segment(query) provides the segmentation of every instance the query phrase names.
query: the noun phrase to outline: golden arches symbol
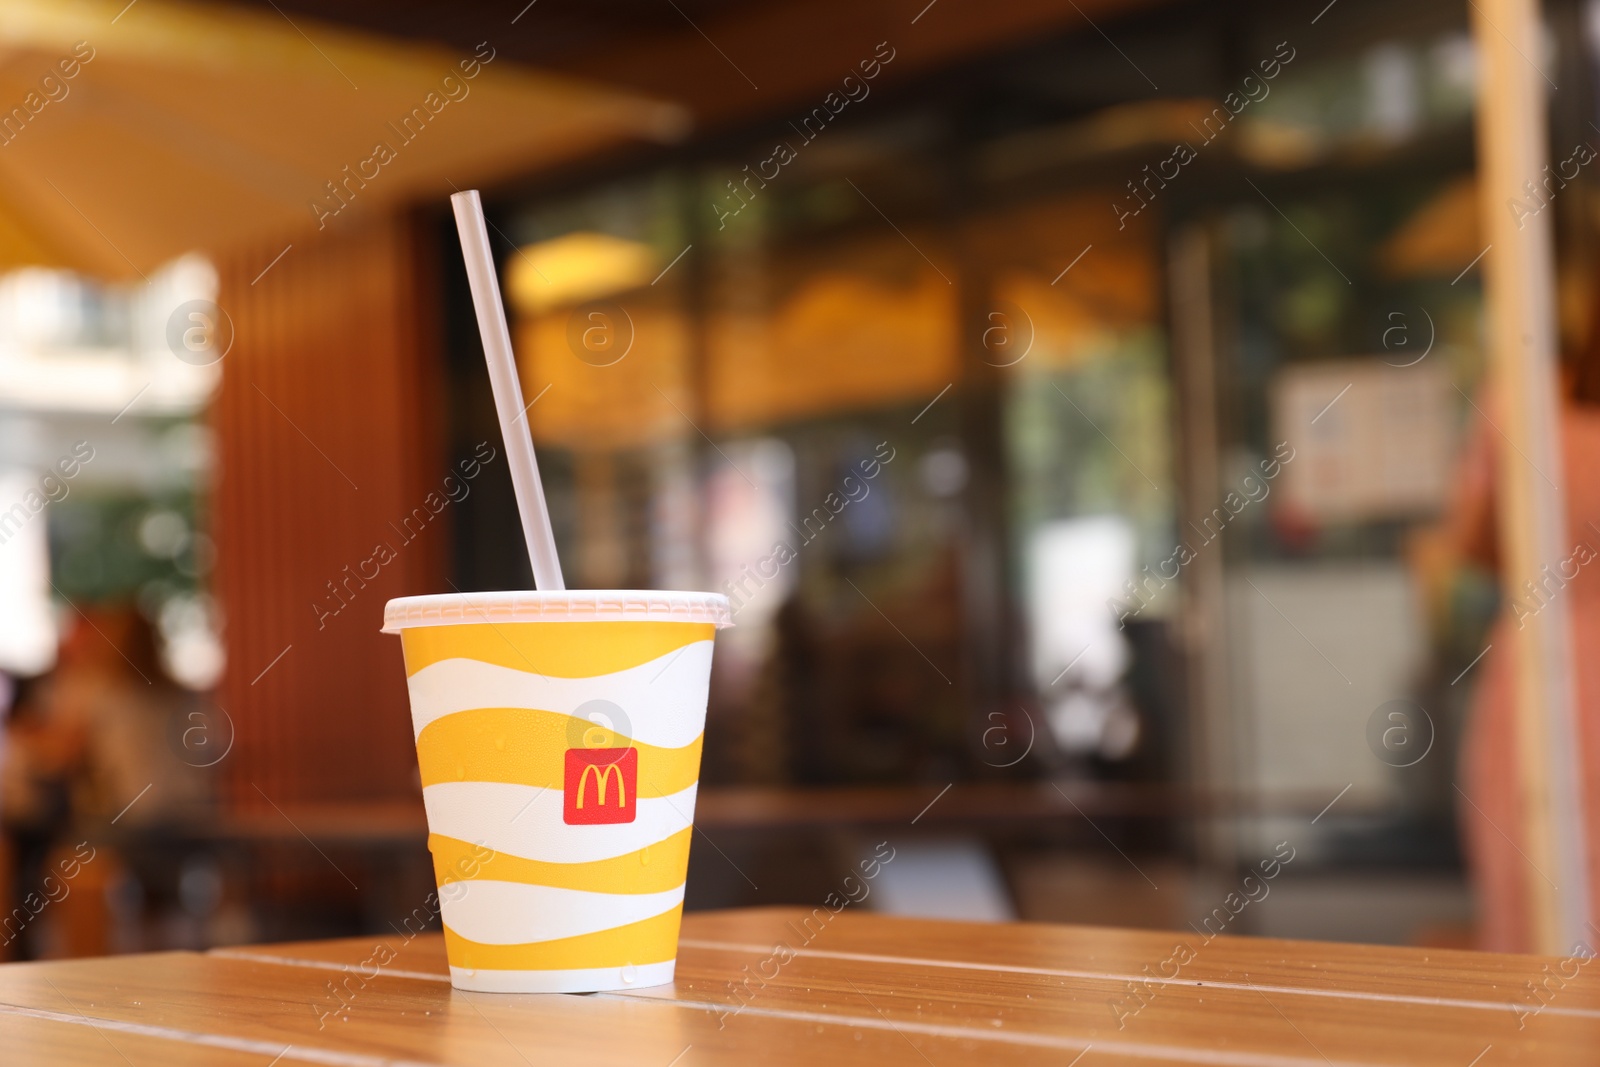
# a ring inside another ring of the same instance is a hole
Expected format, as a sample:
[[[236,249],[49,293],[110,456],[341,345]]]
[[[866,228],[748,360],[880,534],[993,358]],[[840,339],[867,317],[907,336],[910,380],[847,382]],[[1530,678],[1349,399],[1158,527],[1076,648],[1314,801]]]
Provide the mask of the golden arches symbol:
[[[586,789],[591,773],[597,777],[597,801],[599,806],[605,807],[606,789],[614,770],[617,775],[617,787],[618,807],[627,807],[626,781],[619,763],[608,763],[603,765],[589,764],[584,767],[577,790],[575,807],[580,810],[584,807]]]

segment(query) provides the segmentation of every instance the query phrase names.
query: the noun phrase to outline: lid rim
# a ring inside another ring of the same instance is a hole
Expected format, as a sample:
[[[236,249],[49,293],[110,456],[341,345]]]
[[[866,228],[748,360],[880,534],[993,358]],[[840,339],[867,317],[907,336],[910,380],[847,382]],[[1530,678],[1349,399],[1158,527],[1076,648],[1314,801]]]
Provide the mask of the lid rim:
[[[522,590],[418,595],[391,599],[385,605],[382,633],[398,633],[409,627],[496,623],[587,621],[656,621],[712,624],[719,629],[734,625],[728,598],[722,594],[697,591],[653,590],[574,590],[550,592]]]

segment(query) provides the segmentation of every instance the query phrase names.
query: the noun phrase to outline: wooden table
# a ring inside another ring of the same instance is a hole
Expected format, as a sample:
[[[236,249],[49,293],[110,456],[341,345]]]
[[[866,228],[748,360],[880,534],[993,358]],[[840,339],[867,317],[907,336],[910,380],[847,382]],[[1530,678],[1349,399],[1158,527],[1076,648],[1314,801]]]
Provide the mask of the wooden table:
[[[893,919],[845,911],[767,909],[686,915],[676,985],[604,994],[525,996],[460,993],[450,988],[438,935],[375,938],[0,966],[0,1062],[7,1064],[252,1065],[312,1063],[351,1067],[403,1064],[694,1067],[708,1064],[945,1065],[965,1063],[1095,1065],[1196,1064],[1297,1067],[1387,1064],[1478,1067],[1600,1064],[1600,964],[1561,960],[1377,947],[1031,924],[991,925]],[[1546,981],[1543,1009],[1527,984]],[[779,941],[799,951],[773,955]],[[729,983],[756,975],[738,991]]]

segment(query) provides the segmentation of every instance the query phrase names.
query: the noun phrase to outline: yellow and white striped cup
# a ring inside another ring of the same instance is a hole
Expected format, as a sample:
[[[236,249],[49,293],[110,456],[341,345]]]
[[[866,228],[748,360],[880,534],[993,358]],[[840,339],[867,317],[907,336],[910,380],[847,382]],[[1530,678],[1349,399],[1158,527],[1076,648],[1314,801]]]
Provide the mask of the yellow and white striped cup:
[[[447,955],[455,988],[495,992],[583,992],[664,984],[673,977],[701,754],[714,632],[732,622],[727,598],[718,594],[680,592],[574,591],[478,593],[409,597],[387,603],[383,630],[401,635]]]

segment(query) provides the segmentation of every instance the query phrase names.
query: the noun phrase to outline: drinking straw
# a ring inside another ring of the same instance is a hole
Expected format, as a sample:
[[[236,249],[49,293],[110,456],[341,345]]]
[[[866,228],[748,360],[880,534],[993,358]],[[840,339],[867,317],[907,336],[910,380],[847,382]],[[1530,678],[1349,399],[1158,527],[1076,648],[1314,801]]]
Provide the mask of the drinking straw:
[[[525,411],[479,192],[468,189],[451,197],[490,379],[536,588],[541,591],[561,591],[565,588],[530,432],[523,422]]]

